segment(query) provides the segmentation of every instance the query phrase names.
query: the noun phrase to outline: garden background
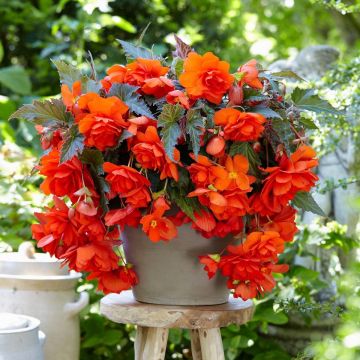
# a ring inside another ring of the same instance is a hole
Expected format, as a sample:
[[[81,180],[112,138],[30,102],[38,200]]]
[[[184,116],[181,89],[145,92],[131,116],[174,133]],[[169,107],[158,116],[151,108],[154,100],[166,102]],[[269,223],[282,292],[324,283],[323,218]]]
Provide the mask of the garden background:
[[[172,50],[174,32],[201,53],[210,51],[233,64],[242,64],[255,57],[265,68],[278,59],[292,58],[305,46],[321,44],[332,45],[340,51],[339,59],[324,77],[315,84],[320,93],[336,106],[345,109],[347,116],[329,115],[316,118],[312,138],[314,144],[322,154],[332,151],[345,137],[350,136],[356,149],[360,149],[358,138],[360,111],[360,1],[318,0],[155,0],[151,1],[125,0],[0,0],[0,252],[11,246],[15,250],[20,242],[31,238],[30,225],[34,220],[32,213],[45,204],[44,199],[38,190],[41,180],[32,170],[35,158],[41,151],[38,138],[31,124],[21,121],[8,122],[8,117],[20,104],[59,94],[58,74],[50,60],[60,58],[81,66],[84,71],[89,70],[89,51],[99,73],[103,74],[109,65],[124,62],[124,57],[117,39],[136,41],[143,30],[148,26],[143,39],[143,44],[154,47],[155,52],[165,55]],[[276,291],[269,296],[258,301],[254,320],[242,327],[230,326],[222,331],[227,359],[259,360],[318,359],[353,360],[360,358],[360,265],[356,258],[357,243],[356,235],[347,233],[346,225],[333,222],[330,213],[330,218],[322,219],[310,227],[303,225],[294,246],[284,254],[285,261],[293,265],[290,272],[281,277]],[[81,359],[89,360],[112,359],[133,360],[134,327],[118,326],[101,317],[98,312],[98,301],[102,295],[95,293],[93,283],[82,281],[78,286],[91,292],[91,304],[81,315],[82,336]],[[167,359],[190,359],[188,333],[173,329],[170,333]],[[302,328],[309,333],[316,328],[311,344],[304,343],[293,346],[290,340],[279,337],[280,329],[291,329],[296,321],[296,329]],[[359,167],[354,159],[350,177],[335,182],[330,179],[316,190],[324,193],[359,182]],[[317,266],[307,267],[296,263],[296,256],[309,256],[315,265],[319,260],[319,247],[331,260],[327,268],[328,278]],[[354,198],[352,204],[355,213],[360,205],[359,199]],[[335,291],[328,291],[330,281]],[[315,337],[327,334],[321,341]],[[318,323],[328,325],[317,328]]]

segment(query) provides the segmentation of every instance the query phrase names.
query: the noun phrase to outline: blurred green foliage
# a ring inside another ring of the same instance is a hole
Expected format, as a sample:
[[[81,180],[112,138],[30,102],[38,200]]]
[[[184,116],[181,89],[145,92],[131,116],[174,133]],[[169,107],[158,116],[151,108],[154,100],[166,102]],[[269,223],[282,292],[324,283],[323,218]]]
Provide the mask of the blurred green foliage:
[[[359,0],[354,0],[166,0],[0,0],[0,248],[4,241],[15,248],[22,241],[30,238],[30,224],[34,221],[32,213],[45,202],[38,190],[40,179],[31,172],[37,156],[41,151],[33,125],[19,121],[8,123],[7,118],[20,104],[29,102],[34,98],[56,95],[59,91],[57,72],[49,59],[65,59],[88,71],[89,50],[101,75],[109,65],[124,61],[117,38],[136,41],[141,31],[150,23],[143,40],[146,46],[154,45],[155,52],[165,55],[171,51],[174,33],[193,45],[199,52],[212,51],[236,67],[255,56],[265,67],[273,61],[295,55],[298,50],[309,45],[324,43],[338,47],[343,55],[342,61],[325,79],[322,85],[331,89],[323,92],[336,105],[352,109],[353,118],[358,118],[360,88],[359,84],[360,62],[358,57],[353,59],[360,49],[360,31]],[[303,228],[295,245],[285,252],[283,260],[292,265],[291,272],[280,276],[276,291],[267,297],[258,301],[254,319],[243,327],[231,326],[222,330],[227,360],[289,360],[292,356],[281,348],[269,331],[271,326],[286,327],[290,316],[301,316],[305,328],[315,319],[320,319],[325,315],[337,319],[342,310],[341,302],[330,294],[325,300],[319,298],[320,291],[328,287],[320,272],[295,263],[295,256],[306,256],[317,262],[317,254],[304,249],[308,243],[325,248],[336,257],[337,250],[357,246],[338,224],[326,223],[314,229]],[[81,282],[78,289],[87,289],[91,295],[91,305],[83,311],[81,319],[82,339],[81,360],[133,359],[134,327],[115,325],[99,315],[99,297],[92,283]],[[318,344],[311,351],[316,353],[317,359],[356,360],[359,356],[359,344],[351,340],[359,334],[359,298],[354,291],[358,279],[359,269],[355,267],[348,275],[341,275],[342,270],[336,261],[332,265],[333,280],[339,280],[340,293],[347,298],[348,315],[343,316],[344,322],[337,334],[337,338]],[[346,132],[358,133],[355,127],[345,117],[318,118],[322,125],[321,131],[315,133],[314,138],[323,139],[335,138],[333,145],[319,139],[319,145],[326,153],[335,144],[339,134]],[[191,359],[189,335],[187,331],[171,330],[166,359]],[[344,186],[355,178],[338,184],[327,184],[326,192],[336,185]]]

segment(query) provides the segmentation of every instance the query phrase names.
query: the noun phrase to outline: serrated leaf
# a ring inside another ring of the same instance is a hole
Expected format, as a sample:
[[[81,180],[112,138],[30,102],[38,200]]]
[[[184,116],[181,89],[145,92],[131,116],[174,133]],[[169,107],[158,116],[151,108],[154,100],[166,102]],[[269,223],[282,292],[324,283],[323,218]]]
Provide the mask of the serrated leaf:
[[[103,168],[104,159],[103,156],[102,152],[96,149],[84,149],[80,157],[80,159],[83,163],[88,164],[92,166],[96,172],[96,173],[100,175],[104,173]]]
[[[132,60],[134,60],[138,58],[153,59],[161,60],[162,58],[157,56],[150,50],[141,46],[137,46],[129,42],[123,40],[117,39],[117,40],[121,45],[125,53],[126,58]]]
[[[301,77],[293,71],[291,70],[284,70],[282,71],[277,72],[273,72],[270,74],[274,77],[281,78],[286,78],[295,79],[301,81],[307,81]]]
[[[65,124],[72,122],[73,120],[72,114],[66,111],[66,107],[60,99],[49,99],[51,100],[39,101],[37,100],[32,103],[34,104],[28,104],[24,105],[10,116],[9,120],[16,118],[23,118],[31,122],[45,126],[50,126],[57,122],[61,122]]]
[[[314,112],[319,113],[324,112],[339,115],[344,113],[336,109],[327,101],[321,98],[316,94],[313,89],[305,89],[295,88],[291,95],[291,99],[299,110],[305,110]]]
[[[160,134],[162,138],[162,142],[164,146],[166,153],[171,160],[174,161],[173,152],[179,138],[181,134],[181,130],[178,121],[184,114],[184,109],[178,104],[174,105],[170,104],[166,104],[158,118],[158,125],[161,129]]]
[[[79,133],[77,125],[73,125],[68,131],[66,135],[65,134],[64,142],[61,148],[60,160],[60,164],[67,161],[71,159],[75,156],[79,156],[82,152],[84,148],[84,136],[80,133]]]
[[[322,209],[320,207],[309,192],[305,192],[301,191],[302,192],[298,192],[292,202],[294,206],[305,211],[309,211],[313,213],[324,217],[326,216]]]
[[[256,107],[251,108],[251,112],[258,113],[262,115],[267,118],[273,119],[274,118],[282,119],[281,115],[275,111],[268,107],[260,105],[254,106]]]
[[[174,58],[173,62],[172,63],[172,68],[173,74],[174,72],[176,76],[179,77],[183,71],[184,61],[183,59],[178,58]]]
[[[293,136],[294,136],[288,120],[286,118],[285,120],[281,119],[272,119],[271,122],[271,127],[276,135],[278,141],[284,145],[288,154],[292,153],[291,152]],[[273,134],[270,134],[270,141],[273,147],[273,148],[275,152],[276,146],[277,145],[274,141]]]
[[[260,158],[259,157],[257,153],[255,152],[250,144],[246,142],[234,142],[231,146],[229,150],[229,156],[233,156],[237,154],[241,154],[247,158],[249,162],[249,166],[253,175],[254,175],[259,172],[258,168],[261,164]]]
[[[187,57],[189,53],[193,51],[192,47],[184,42],[184,41],[175,34],[174,33],[174,37],[176,42],[176,47],[174,53],[173,51],[173,56],[176,57],[180,57],[178,58],[184,59]]]
[[[83,76],[80,70],[76,67],[62,60],[52,60],[53,63],[57,69],[58,73],[59,73],[60,81],[62,84],[66,84],[71,89],[74,82],[81,80],[82,80]]]
[[[192,147],[193,152],[196,158],[198,154],[200,149],[200,136],[202,135],[204,124],[203,119],[199,110],[190,109],[187,113],[186,116],[186,126],[185,128],[186,132],[189,136]]]
[[[108,95],[111,96],[116,96],[120,98],[127,106],[129,106],[130,110],[136,114],[145,116],[151,119],[154,119],[154,116],[144,100],[140,98],[139,94],[136,93],[138,87],[133,86],[126,84],[122,84],[114,83],[111,88]]]

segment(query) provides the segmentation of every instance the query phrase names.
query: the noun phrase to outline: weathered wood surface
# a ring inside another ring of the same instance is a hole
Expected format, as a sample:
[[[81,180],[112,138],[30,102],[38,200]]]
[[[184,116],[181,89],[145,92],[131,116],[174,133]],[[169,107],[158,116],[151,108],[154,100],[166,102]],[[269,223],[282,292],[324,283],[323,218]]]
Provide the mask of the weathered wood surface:
[[[243,324],[247,322],[252,318],[253,312],[253,302],[230,298],[228,303],[219,305],[207,306],[172,306],[148,304],[137,302],[134,298],[131,291],[126,291],[119,294],[110,294],[106,296],[101,300],[100,309],[101,314],[114,322],[127,324],[128,323],[145,327],[168,328],[203,329],[210,329],[224,327],[233,324]]]
[[[135,351],[135,360],[163,360],[165,357],[168,335],[169,330],[164,328],[151,328],[138,326],[137,329],[135,343],[134,347]]]
[[[221,335],[219,327],[214,329],[200,329],[199,332],[200,343],[201,345],[202,360],[225,360],[223,347]]]

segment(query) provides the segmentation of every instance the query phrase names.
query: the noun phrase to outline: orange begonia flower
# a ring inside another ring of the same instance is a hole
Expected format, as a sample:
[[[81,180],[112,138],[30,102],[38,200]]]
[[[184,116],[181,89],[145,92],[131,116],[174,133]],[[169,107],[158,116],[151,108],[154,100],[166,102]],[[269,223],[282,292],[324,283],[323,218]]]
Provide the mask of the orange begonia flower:
[[[226,140],[241,141],[252,141],[257,140],[262,133],[264,129],[263,124],[267,121],[263,115],[255,113],[250,113],[242,112],[238,110],[231,108],[225,108],[216,112],[214,116],[214,121],[216,125],[222,126],[224,133],[224,137]]]
[[[46,176],[46,177],[40,187],[46,195],[52,194],[59,197],[68,196],[73,200],[77,200],[79,196],[75,194],[78,190],[85,187],[89,190],[93,197],[97,197],[93,180],[86,166],[80,162],[80,160],[76,157],[60,164],[60,153],[58,149],[53,149],[52,151],[41,158],[38,168],[40,174]]]
[[[206,53],[202,56],[194,52],[191,52],[186,59],[184,63],[184,72],[179,77],[179,82],[185,89],[190,98],[195,99],[203,98],[215,104],[219,104],[221,101],[223,96],[229,89],[234,81],[234,77],[229,72],[230,65],[226,61],[221,61],[213,53],[209,52]]]
[[[171,104],[178,104],[178,103],[184,108],[187,110],[190,108],[190,105],[188,97],[187,97],[183,91],[177,90],[173,90],[168,93],[166,97],[166,101]]]
[[[262,232],[253,232],[248,235],[244,243],[240,245],[231,245],[227,247],[228,254],[221,257],[219,261],[219,268],[224,276],[228,276],[228,287],[234,290],[234,297],[240,297],[244,300],[255,297],[273,289],[276,283],[271,273],[280,272],[284,272],[288,270],[288,265],[278,265],[278,254],[283,252],[284,248],[284,241],[277,232],[268,231]]]
[[[215,187],[219,190],[232,190],[239,189],[243,191],[251,191],[250,183],[256,180],[246,175],[249,169],[249,163],[246,157],[242,155],[238,154],[233,157],[227,156],[224,165],[225,169],[227,172],[227,177],[219,179],[214,183]]]
[[[297,192],[302,191],[308,192],[315,184],[318,179],[318,177],[309,170],[318,165],[318,160],[315,159],[316,153],[310,146],[302,145],[288,158],[286,154],[283,154],[280,160],[279,166],[263,169],[270,174],[264,181],[264,186],[261,193],[261,199],[266,206],[266,207],[275,212],[280,212],[283,206],[285,206],[288,202],[294,198]]]
[[[119,209],[113,209],[107,212],[105,216],[105,224],[108,226],[119,225],[122,230],[127,226],[136,227],[139,225],[141,214],[139,210],[131,205],[128,205],[127,207]]]
[[[243,78],[241,79],[240,84],[246,83],[248,85],[253,88],[259,89],[263,89],[263,85],[260,80],[258,76],[259,72],[256,66],[257,64],[256,60],[253,59],[248,62],[240,67],[239,67],[237,71],[244,74]]]
[[[168,241],[177,236],[177,230],[174,224],[170,219],[163,216],[164,212],[170,208],[164,198],[161,197],[154,201],[153,208],[154,206],[153,212],[149,214],[144,216],[139,222],[143,225],[142,229],[148,236],[151,241],[156,242],[161,240]]]
[[[71,111],[74,104],[75,104],[76,100],[81,94],[81,81],[79,80],[75,81],[72,85],[72,89],[70,90],[69,86],[65,84],[61,84],[61,94],[63,102],[66,107],[68,111]]]
[[[149,189],[150,183],[148,179],[142,175],[136,170],[130,167],[123,165],[116,165],[106,161],[103,165],[104,170],[107,174],[105,178],[110,185],[111,192],[109,197],[113,197],[118,194],[120,198],[125,198],[127,203],[131,204],[134,207],[146,207],[151,200]]]
[[[176,163],[171,161],[166,154],[163,143],[161,141],[155,126],[147,126],[145,133],[138,131],[136,137],[136,144],[132,147],[132,151],[134,154],[137,161],[143,168],[160,171],[160,179],[162,180],[168,177],[173,178],[178,181],[179,176],[176,162],[179,164],[180,158],[180,152],[175,147],[173,156]]]
[[[130,108],[118,98],[114,96],[107,98],[103,98],[94,93],[88,93],[88,94],[81,96],[78,102],[78,105],[80,112],[76,117],[76,121],[78,122],[79,132],[85,135],[85,145],[96,148],[102,151],[112,147],[116,146],[123,131],[130,125],[124,118]]]
[[[144,94],[151,95],[157,98],[159,98],[163,97],[174,89],[174,85],[172,81],[164,76],[161,76],[158,78],[145,79],[144,84],[141,88],[141,89]]]
[[[115,253],[112,248],[111,244],[106,244],[91,243],[78,247],[68,253],[63,254],[61,258],[66,258],[69,266],[72,269],[79,272],[84,271],[88,272],[93,271],[109,271],[114,270],[118,268],[119,258]]]
[[[228,175],[227,171],[223,167],[211,162],[209,158],[203,155],[199,155],[195,158],[193,154],[189,155],[196,161],[186,168],[190,172],[190,177],[193,183],[198,187],[202,187],[206,188],[210,185],[214,185],[218,181],[224,180],[225,181]]]
[[[269,231],[274,231],[279,233],[281,238],[289,242],[293,240],[294,236],[298,230],[296,225],[295,218],[297,211],[290,206],[284,206],[280,212],[270,216],[259,217],[258,225],[264,230]],[[251,224],[254,229],[255,229],[257,225],[255,219],[254,219]]]
[[[131,289],[131,287],[137,285],[138,281],[137,275],[133,269],[127,266],[119,266],[117,269],[110,271],[103,272],[99,271],[95,271],[90,273],[87,278],[89,280],[98,280],[98,289],[105,294],[112,293],[119,293],[123,291]]]

